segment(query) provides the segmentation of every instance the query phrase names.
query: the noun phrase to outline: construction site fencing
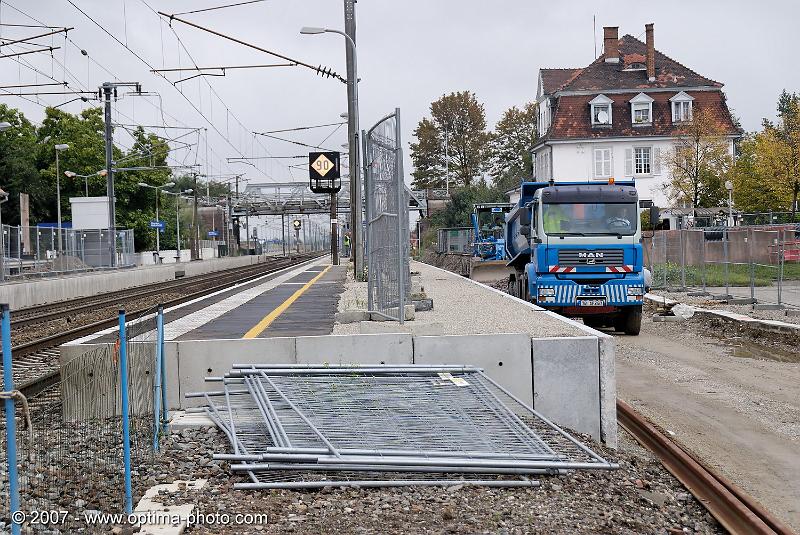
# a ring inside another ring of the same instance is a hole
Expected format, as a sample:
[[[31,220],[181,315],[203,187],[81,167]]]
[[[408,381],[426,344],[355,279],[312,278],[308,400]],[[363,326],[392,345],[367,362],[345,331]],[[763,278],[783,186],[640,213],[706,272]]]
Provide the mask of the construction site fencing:
[[[437,235],[436,252],[442,254],[457,254],[472,255],[474,229],[467,227],[457,227],[455,228],[443,228],[437,229]]]
[[[107,229],[74,229],[47,227],[23,227],[3,225],[0,261],[0,273],[2,280],[46,276],[116,267],[126,267],[135,265],[137,260],[134,250],[134,237],[133,230],[118,230],[115,235],[116,243],[116,261],[112,263],[111,236]]]
[[[365,192],[367,225],[368,309],[390,320],[404,321],[404,306],[410,299],[410,256],[408,196],[404,181],[400,115],[400,110],[396,109],[394,113],[384,118],[361,136],[364,140]]]
[[[9,519],[14,510],[24,511],[30,520],[34,511],[67,511],[68,515],[44,519],[46,523],[66,533],[86,527],[89,518],[99,513],[129,513],[146,488],[134,485],[132,477],[143,478],[152,466],[166,425],[163,343],[163,311],[158,307],[130,321],[121,311],[117,340],[87,346],[87,351],[66,362],[61,362],[60,382],[27,400],[16,399],[15,441],[3,440],[3,457],[10,459],[6,467],[16,467],[16,475],[5,469],[2,474],[4,493],[2,518]],[[13,385],[5,384],[5,391],[14,391]],[[3,341],[8,333],[3,331]]]
[[[686,291],[719,298],[735,298],[754,302],[771,303],[800,308],[800,230],[788,225],[781,227],[725,227],[710,229],[692,229],[661,231],[643,239],[645,263],[652,273],[652,288],[670,291]]]

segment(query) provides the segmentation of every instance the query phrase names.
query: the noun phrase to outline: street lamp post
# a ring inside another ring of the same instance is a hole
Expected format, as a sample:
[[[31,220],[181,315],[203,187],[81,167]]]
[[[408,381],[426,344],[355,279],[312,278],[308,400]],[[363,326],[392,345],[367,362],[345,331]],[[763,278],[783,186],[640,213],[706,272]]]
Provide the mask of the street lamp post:
[[[335,33],[343,36],[350,47],[352,62],[352,76],[348,76],[348,93],[350,97],[348,101],[348,124],[350,175],[351,240],[351,249],[353,252],[354,268],[357,279],[362,275],[364,262],[362,231],[361,167],[359,163],[359,146],[358,137],[360,129],[358,95],[357,47],[352,37],[345,32],[328,28],[304,27],[299,32],[305,35],[312,35],[326,33]],[[346,0],[346,15],[351,17],[351,24],[354,24],[353,3]]]
[[[5,282],[5,234],[2,222],[1,206],[8,200],[8,193],[1,189],[0,190],[0,282]],[[3,123],[0,123],[0,128],[1,128]]]
[[[68,170],[64,172],[64,175],[69,178],[83,178],[85,183],[85,197],[88,197],[88,178],[94,176],[98,176],[105,177],[107,174],[107,170],[104,169],[94,173],[84,175],[73,172]]]
[[[176,246],[177,250],[176,255],[176,263],[181,261],[180,229],[179,214],[179,201],[182,197],[180,196],[183,194],[189,194],[193,193],[193,189],[188,189],[176,193],[164,191],[165,194],[171,195],[176,197]]]
[[[150,188],[156,190],[156,197],[155,214],[156,222],[159,222],[159,194],[162,189],[174,186],[176,184],[173,182],[169,182],[160,186],[153,186],[139,181],[138,186],[143,187]],[[158,227],[155,228],[156,234],[156,249],[157,255],[160,260],[160,233],[161,229]]]
[[[60,152],[69,148],[69,144],[57,144],[54,146],[56,155],[56,168],[57,190],[57,218],[58,240],[58,252],[60,256],[62,253],[62,220],[61,211],[60,188],[59,154]]]

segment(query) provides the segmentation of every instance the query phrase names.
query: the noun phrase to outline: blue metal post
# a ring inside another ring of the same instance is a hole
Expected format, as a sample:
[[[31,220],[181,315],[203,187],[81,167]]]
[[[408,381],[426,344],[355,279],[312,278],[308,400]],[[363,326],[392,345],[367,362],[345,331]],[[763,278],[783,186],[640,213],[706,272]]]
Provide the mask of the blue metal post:
[[[153,450],[157,452],[159,448],[159,435],[161,428],[162,376],[163,353],[162,338],[163,331],[162,316],[163,309],[159,305],[156,320],[155,365],[153,400],[154,417],[153,426]]]
[[[128,515],[132,513],[131,465],[130,452],[129,412],[128,383],[127,343],[126,334],[126,322],[124,309],[119,309],[119,337],[121,392],[121,403],[123,431],[123,449],[125,504],[125,510]]]
[[[163,307],[159,306],[157,323],[158,339],[158,343],[160,347],[161,355],[161,420],[164,433],[167,428],[168,412],[166,382],[166,370],[165,353],[164,316]]]
[[[4,404],[6,419],[6,428],[9,484],[10,494],[10,512],[12,516],[12,535],[19,535],[21,531],[20,523],[14,520],[13,513],[20,510],[17,464],[15,408],[14,400],[6,397]],[[12,369],[12,360],[10,314],[8,304],[0,304],[0,310],[2,314],[2,339],[3,371],[4,391],[11,392],[14,388]]]

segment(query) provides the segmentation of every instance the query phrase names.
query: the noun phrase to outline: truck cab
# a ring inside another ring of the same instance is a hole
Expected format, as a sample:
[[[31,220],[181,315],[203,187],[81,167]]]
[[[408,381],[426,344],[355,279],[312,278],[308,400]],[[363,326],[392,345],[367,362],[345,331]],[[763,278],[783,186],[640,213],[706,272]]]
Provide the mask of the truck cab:
[[[527,182],[522,184],[522,195],[517,205],[508,216],[506,240],[511,259],[508,265],[515,270],[509,281],[509,293],[566,316],[582,318],[587,325],[594,327],[610,326],[630,334],[639,334],[645,287],[637,190],[632,182],[603,184],[579,182],[539,183]]]

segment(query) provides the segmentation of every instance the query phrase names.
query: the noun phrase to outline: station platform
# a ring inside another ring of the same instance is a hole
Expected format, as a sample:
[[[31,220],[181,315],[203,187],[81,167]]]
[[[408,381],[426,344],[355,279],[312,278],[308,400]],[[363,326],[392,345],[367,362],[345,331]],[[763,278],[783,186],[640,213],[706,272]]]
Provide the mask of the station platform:
[[[329,257],[323,257],[255,279],[165,310],[164,315],[164,332],[166,341],[187,340],[200,340],[323,335],[331,334],[334,326],[334,317],[344,284],[346,266],[332,266]],[[141,318],[128,318],[129,330],[141,339],[152,338],[152,315]],[[117,328],[109,328],[77,340],[71,344],[106,343],[116,340]],[[146,323],[146,327],[140,327],[139,323]]]

